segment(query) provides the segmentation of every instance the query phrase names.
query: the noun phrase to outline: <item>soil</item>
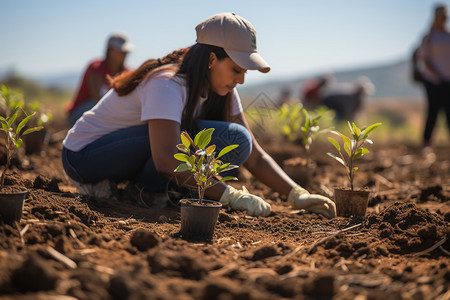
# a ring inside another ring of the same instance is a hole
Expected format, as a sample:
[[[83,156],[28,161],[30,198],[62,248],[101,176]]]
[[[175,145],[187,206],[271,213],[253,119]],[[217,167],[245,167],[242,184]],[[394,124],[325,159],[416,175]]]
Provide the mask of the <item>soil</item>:
[[[291,210],[286,199],[255,180],[245,170],[241,170],[236,186],[245,185],[249,191],[266,199],[273,208],[269,217],[250,217],[243,212],[222,208],[213,238],[209,241],[187,241],[180,236],[180,212],[176,207],[156,210],[141,207],[125,196],[117,201],[80,196],[64,174],[60,159],[61,142],[53,142],[38,154],[20,155],[6,180],[6,185],[24,187],[29,191],[20,224],[0,226],[0,294],[2,299],[276,299],[450,299],[450,146],[438,146],[433,153],[423,153],[419,147],[412,145],[379,145],[360,161],[354,184],[371,188],[371,198],[366,216],[328,219],[317,214]],[[324,153],[333,150],[324,143],[313,144],[312,157],[316,164],[308,190],[333,198],[333,187],[345,185],[347,180],[342,167]],[[262,145],[281,166],[284,160],[303,155],[300,146],[288,142],[263,139]]]

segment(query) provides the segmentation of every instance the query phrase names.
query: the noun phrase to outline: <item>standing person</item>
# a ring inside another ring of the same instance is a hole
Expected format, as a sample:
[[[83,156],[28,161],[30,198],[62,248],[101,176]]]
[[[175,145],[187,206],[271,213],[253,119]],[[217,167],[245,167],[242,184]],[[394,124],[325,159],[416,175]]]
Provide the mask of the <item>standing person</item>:
[[[180,143],[180,132],[186,129],[192,137],[202,128],[215,128],[211,142],[217,146],[217,151],[230,144],[236,144],[240,146],[224,156],[223,160],[236,165],[243,165],[258,179],[274,190],[286,196],[293,207],[320,213],[328,217],[335,217],[335,204],[329,199],[320,195],[311,194],[291,180],[265,151],[260,146],[253,136],[245,118],[236,85],[244,83],[246,70],[258,70],[264,73],[269,72],[270,67],[257,51],[255,29],[249,21],[233,13],[221,13],[208,18],[196,26],[197,39],[195,44],[189,48],[176,51],[161,59],[151,59],[143,63],[139,68],[116,77],[111,82],[112,88],[93,109],[85,113],[69,131],[63,143],[62,158],[65,170],[69,177],[75,181],[81,192],[90,195],[108,196],[111,183],[133,180],[142,192],[138,200],[142,206],[163,207],[157,200],[168,199],[167,190],[170,181],[195,189],[195,181],[189,172],[173,173],[179,163],[173,156],[177,151],[176,145]],[[242,209],[254,216],[268,216],[271,211],[270,205],[261,198],[246,191],[236,189],[224,183],[219,183],[206,190],[206,197],[236,209]]]
[[[98,59],[91,62],[88,66],[83,76],[81,84],[73,101],[69,103],[68,108],[69,122],[72,127],[84,112],[94,107],[101,98],[110,88],[107,77],[117,75],[129,69],[124,64],[127,55],[133,46],[126,35],[122,33],[114,33],[108,38],[105,57],[102,59]]]
[[[439,111],[444,108],[446,115],[448,128],[450,133],[450,32],[446,26],[448,11],[446,5],[437,5],[434,10],[434,18],[429,32],[423,37],[422,42],[417,54],[418,55],[419,65],[427,97],[427,114],[425,126],[423,134],[423,145],[425,149],[432,145],[431,140],[433,130],[435,126]]]

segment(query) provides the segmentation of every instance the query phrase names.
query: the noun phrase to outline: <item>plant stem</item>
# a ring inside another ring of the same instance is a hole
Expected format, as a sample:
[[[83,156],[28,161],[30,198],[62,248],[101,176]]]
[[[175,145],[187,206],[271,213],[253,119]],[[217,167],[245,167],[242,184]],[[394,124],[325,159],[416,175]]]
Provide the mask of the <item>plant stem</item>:
[[[4,184],[5,177],[6,173],[10,166],[12,156],[14,152],[15,151],[11,150],[11,139],[8,133],[6,133],[6,145],[5,145],[7,157],[6,165],[4,170],[2,173],[0,181],[0,188],[3,188]]]

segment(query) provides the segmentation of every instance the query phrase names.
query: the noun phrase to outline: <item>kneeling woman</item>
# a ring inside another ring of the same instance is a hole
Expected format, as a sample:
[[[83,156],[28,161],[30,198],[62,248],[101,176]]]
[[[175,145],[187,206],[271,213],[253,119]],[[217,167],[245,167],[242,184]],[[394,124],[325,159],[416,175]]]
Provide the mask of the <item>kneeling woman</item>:
[[[111,79],[112,88],[93,109],[85,113],[69,131],[63,143],[62,158],[65,170],[69,177],[74,180],[82,193],[97,196],[108,196],[111,182],[132,180],[146,193],[155,194],[166,193],[170,181],[193,187],[195,183],[189,172],[173,173],[179,162],[173,156],[177,151],[176,145],[180,143],[180,132],[185,129],[192,135],[204,128],[215,128],[211,143],[216,145],[218,150],[230,144],[241,145],[223,157],[224,161],[237,165],[243,165],[259,180],[274,190],[286,196],[294,208],[310,210],[331,217],[335,216],[334,202],[324,196],[311,194],[291,180],[268,154],[257,144],[245,119],[239,96],[235,88],[237,84],[243,84],[246,70],[258,70],[265,73],[271,68],[256,51],[256,31],[248,20],[231,13],[223,13],[208,18],[196,27],[197,43],[189,48],[176,51],[159,60],[150,59],[137,69]],[[237,209],[242,209],[254,216],[268,216],[272,208],[263,199],[244,190],[238,190],[221,182],[207,190],[206,197]]]

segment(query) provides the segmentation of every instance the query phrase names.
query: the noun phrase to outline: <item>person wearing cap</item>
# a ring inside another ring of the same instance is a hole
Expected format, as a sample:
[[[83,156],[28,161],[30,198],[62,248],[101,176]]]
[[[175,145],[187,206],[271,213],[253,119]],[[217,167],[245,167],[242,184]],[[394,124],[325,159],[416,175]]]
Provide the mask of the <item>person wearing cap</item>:
[[[237,165],[243,165],[259,180],[274,190],[285,196],[294,208],[317,212],[329,217],[335,217],[335,204],[324,196],[311,194],[291,180],[256,141],[246,121],[236,86],[244,83],[246,70],[257,70],[264,73],[270,72],[270,66],[257,52],[256,31],[249,21],[233,13],[221,13],[208,18],[196,26],[197,40],[193,46],[178,50],[160,59],[149,59],[135,70],[118,76],[111,81],[112,88],[93,109],[85,113],[69,132],[63,142],[62,159],[65,171],[82,193],[99,197],[111,197],[115,183],[132,180],[140,192],[136,200],[143,206],[157,208],[164,207],[169,200],[168,191],[171,185],[195,189],[195,182],[189,172],[173,173],[179,163],[173,156],[177,151],[176,145],[180,143],[180,132],[186,129],[192,136],[204,128],[215,128],[211,141],[218,151],[230,144],[239,144],[237,148],[225,155],[222,160]],[[260,197],[250,193],[244,188],[240,190],[224,183],[219,183],[206,190],[206,197],[236,209],[245,210],[251,216],[269,216],[272,207]]]
[[[109,36],[107,43],[105,58],[92,61],[88,66],[83,76],[82,81],[74,98],[68,105],[67,109],[69,122],[72,127],[83,113],[95,106],[100,99],[110,88],[107,77],[117,75],[129,69],[124,64],[127,54],[129,53],[133,46],[129,41],[127,36],[122,33],[114,33]]]
[[[450,133],[450,32],[446,25],[448,11],[446,5],[439,4],[434,7],[434,18],[430,30],[423,38],[417,53],[419,68],[427,96],[427,113],[425,125],[423,133],[423,144],[424,150],[431,150],[431,141],[432,135],[440,109],[444,109],[446,116],[448,129]]]

